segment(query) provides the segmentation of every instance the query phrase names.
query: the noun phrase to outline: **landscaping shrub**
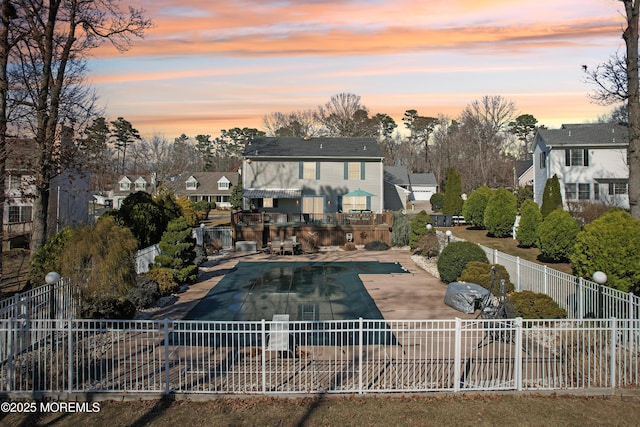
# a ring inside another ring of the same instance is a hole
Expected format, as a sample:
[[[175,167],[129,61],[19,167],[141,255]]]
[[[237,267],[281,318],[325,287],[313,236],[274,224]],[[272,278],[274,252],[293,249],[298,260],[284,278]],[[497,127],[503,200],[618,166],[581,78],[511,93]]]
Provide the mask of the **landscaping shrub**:
[[[71,227],[64,227],[61,231],[57,233],[41,248],[34,254],[30,262],[29,277],[32,286],[35,287],[45,284],[45,275],[53,271],[60,273],[61,269],[61,265],[60,258],[62,250],[67,243],[73,237],[74,231]]]
[[[416,248],[421,237],[428,233],[426,225],[431,223],[431,219],[429,214],[424,210],[422,210],[412,218],[410,224],[409,245],[411,249],[416,249]]]
[[[486,208],[488,202],[493,193],[493,190],[486,186],[482,186],[473,191],[463,205],[462,213],[466,222],[477,228],[485,228],[484,219],[484,215]]]
[[[212,252],[213,253],[218,254],[223,247],[223,242],[219,239],[214,239],[207,243],[208,250]]]
[[[510,236],[512,233],[515,220],[517,213],[517,200],[515,195],[509,191],[503,188],[498,188],[491,196],[488,201],[484,214],[484,225],[490,235],[500,238]]]
[[[539,293],[535,293],[530,291],[523,291],[521,292],[515,292],[509,295],[509,299],[513,305],[516,311],[516,316],[528,319],[559,319],[568,317],[566,311],[557,304],[552,298],[547,295]]]
[[[403,247],[409,245],[409,235],[411,230],[409,217],[401,212],[393,212],[393,225],[391,237],[391,242],[393,246],[399,247]]]
[[[431,209],[433,212],[442,212],[442,211],[444,204],[445,195],[442,193],[434,193],[431,197],[430,199]]]
[[[381,241],[373,241],[365,244],[364,249],[370,251],[384,251],[389,249],[389,246],[385,243]]]
[[[299,238],[301,249],[304,253],[315,253],[318,249],[317,243],[316,243],[315,239],[311,238],[301,238],[300,240]]]
[[[93,319],[131,319],[135,316],[136,309],[133,303],[124,297],[99,296],[97,297],[87,298],[83,297],[80,310],[82,318]]]
[[[205,247],[200,245],[196,245],[194,248],[195,257],[193,263],[196,265],[200,265],[206,261],[207,259],[207,253]]]
[[[346,242],[342,247],[343,250],[346,251],[353,251],[357,250],[357,249],[356,245],[352,242]]]
[[[527,248],[536,246],[538,241],[538,228],[543,219],[538,205],[531,199],[526,199],[521,206],[521,216],[516,235],[520,247],[524,247]]]
[[[478,284],[491,291],[496,296],[500,294],[500,283],[501,279],[505,279],[505,291],[508,293],[515,291],[515,286],[510,280],[509,274],[504,266],[497,264],[491,264],[483,262],[473,261],[468,263],[457,280]],[[492,268],[495,268],[495,285],[492,281]]]
[[[603,215],[586,226],[575,238],[574,250],[570,257],[573,269],[575,274],[590,280],[595,271],[604,271],[607,275],[607,286],[626,292],[640,292],[640,253],[638,249],[640,240],[640,222],[632,217],[626,211],[615,209]]]
[[[558,209],[562,209],[563,205],[562,198],[560,190],[560,186],[558,177],[554,174],[552,178],[547,179],[544,190],[541,208],[541,212],[543,219],[547,217],[551,212]]]
[[[520,210],[522,206],[523,203],[527,200],[533,200],[533,186],[531,185],[527,185],[523,186],[519,186],[517,192],[517,204],[518,210]]]
[[[576,237],[580,230],[579,224],[571,216],[568,212],[559,209],[550,213],[542,222],[538,228],[538,246],[543,257],[555,262],[560,262],[568,260],[573,250]]]
[[[127,299],[132,302],[137,309],[149,308],[161,295],[159,286],[157,282],[147,275],[142,274],[137,277],[136,285],[128,289],[126,296]]]
[[[611,206],[601,202],[588,201],[584,200],[578,201],[567,201],[567,210],[576,221],[583,227],[592,222],[613,208]]]
[[[163,208],[161,207],[153,200],[151,195],[142,191],[138,191],[127,196],[123,201],[121,207],[112,214],[121,225],[128,227],[136,238],[138,242],[138,249],[142,249],[158,242],[167,226],[168,218]]]
[[[160,293],[163,296],[167,296],[172,294],[178,291],[180,286],[177,282],[174,277],[174,270],[167,268],[154,268],[145,274],[147,275],[158,284]]]
[[[472,261],[478,261],[488,263],[488,259],[484,251],[478,245],[471,242],[463,241],[456,241],[448,244],[442,251],[438,259],[437,266],[440,277],[443,282],[449,283],[457,280],[468,263]]]
[[[435,232],[430,232],[421,237],[417,245],[415,253],[429,258],[437,256],[440,252],[440,243],[438,237]]]

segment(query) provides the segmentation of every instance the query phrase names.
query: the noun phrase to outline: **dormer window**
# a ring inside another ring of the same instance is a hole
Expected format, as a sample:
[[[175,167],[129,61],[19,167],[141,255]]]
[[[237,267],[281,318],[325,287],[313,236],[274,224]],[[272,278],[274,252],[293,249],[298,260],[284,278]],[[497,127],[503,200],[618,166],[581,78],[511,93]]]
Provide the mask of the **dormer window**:
[[[120,191],[129,191],[130,189],[130,182],[126,181],[121,181],[120,184]]]
[[[230,182],[226,177],[222,177],[217,183],[218,183],[218,189],[221,190],[228,190],[230,187]]]
[[[139,178],[139,179],[135,181],[135,190],[138,191],[142,191],[146,190],[147,182],[143,178]]]
[[[190,178],[186,180],[186,189],[189,190],[196,190],[198,186],[198,182],[192,175]]]

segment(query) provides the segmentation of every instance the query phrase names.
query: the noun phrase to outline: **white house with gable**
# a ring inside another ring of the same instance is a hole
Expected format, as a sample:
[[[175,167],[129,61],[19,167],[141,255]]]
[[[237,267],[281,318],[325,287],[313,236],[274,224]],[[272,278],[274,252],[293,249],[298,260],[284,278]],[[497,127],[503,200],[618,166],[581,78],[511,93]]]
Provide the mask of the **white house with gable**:
[[[546,180],[557,174],[559,180],[563,202],[567,208],[567,201],[591,201],[602,202],[629,210],[628,185],[629,172],[627,159],[628,143],[628,129],[625,125],[609,123],[597,123],[595,124],[565,124],[559,129],[539,129],[533,142],[534,168],[534,200],[541,206]]]

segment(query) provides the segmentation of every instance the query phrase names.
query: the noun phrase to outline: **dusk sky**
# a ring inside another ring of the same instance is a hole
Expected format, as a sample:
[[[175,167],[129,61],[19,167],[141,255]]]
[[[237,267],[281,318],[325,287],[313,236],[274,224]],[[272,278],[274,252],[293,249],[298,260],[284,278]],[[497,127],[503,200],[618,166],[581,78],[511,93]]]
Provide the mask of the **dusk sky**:
[[[561,124],[594,121],[612,108],[593,104],[587,96],[593,87],[585,83],[581,65],[595,66],[617,51],[624,53],[622,3],[617,0],[287,0],[138,0],[131,3],[146,10],[155,25],[142,40],[135,40],[131,50],[122,54],[105,44],[90,61],[89,81],[95,86],[109,121],[123,116],[146,137],[156,134],[171,140],[182,133],[219,135],[220,130],[232,127],[262,127],[262,117],[267,113],[314,109],[342,91],[359,95],[371,114],[387,113],[400,125],[404,110],[416,109],[421,116],[445,114],[455,118],[467,104],[486,95],[500,95],[516,103],[517,114],[531,113],[543,124],[554,129]]]

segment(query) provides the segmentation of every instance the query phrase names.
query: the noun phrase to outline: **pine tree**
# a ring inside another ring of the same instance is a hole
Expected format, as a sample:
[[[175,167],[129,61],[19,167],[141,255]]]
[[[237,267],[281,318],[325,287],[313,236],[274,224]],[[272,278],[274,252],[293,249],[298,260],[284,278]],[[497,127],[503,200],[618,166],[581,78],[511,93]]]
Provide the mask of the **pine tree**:
[[[168,224],[167,229],[163,234],[159,246],[161,254],[155,257],[155,262],[158,267],[167,268],[172,270],[176,281],[180,284],[186,284],[193,283],[197,279],[198,267],[193,263],[196,255],[194,249],[197,243],[192,236],[192,230],[183,216],[172,221]]]

